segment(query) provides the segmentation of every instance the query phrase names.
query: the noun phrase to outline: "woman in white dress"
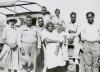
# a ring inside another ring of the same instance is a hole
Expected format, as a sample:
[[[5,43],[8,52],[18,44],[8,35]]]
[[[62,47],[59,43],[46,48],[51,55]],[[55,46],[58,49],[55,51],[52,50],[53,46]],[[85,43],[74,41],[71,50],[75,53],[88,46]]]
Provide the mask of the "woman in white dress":
[[[0,67],[7,69],[8,69],[8,72],[13,72],[11,71],[16,72],[17,72],[18,67],[17,69],[18,65],[18,51],[17,38],[17,31],[14,26],[17,21],[16,19],[10,19],[9,21],[8,19],[8,24],[4,29],[2,35],[2,39],[4,43],[4,46],[2,51],[0,55]]]
[[[62,48],[61,42],[62,43],[59,39],[58,34],[59,33],[55,30],[54,29],[54,24],[52,22],[48,22],[50,23],[47,23],[46,28],[47,29],[43,31],[41,36],[42,40],[45,44],[45,48],[44,52],[45,56],[44,55],[45,59],[45,66],[43,67],[45,67],[47,72],[64,72],[65,71],[65,67],[66,63],[62,54],[63,54],[61,47]]]

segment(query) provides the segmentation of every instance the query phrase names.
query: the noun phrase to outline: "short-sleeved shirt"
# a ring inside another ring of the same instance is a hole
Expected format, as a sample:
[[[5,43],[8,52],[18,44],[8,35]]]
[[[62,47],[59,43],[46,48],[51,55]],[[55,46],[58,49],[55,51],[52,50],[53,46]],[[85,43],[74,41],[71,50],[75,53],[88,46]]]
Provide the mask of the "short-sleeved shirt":
[[[30,44],[34,43],[35,45],[37,42],[40,49],[41,47],[40,43],[41,45],[40,41],[41,42],[39,38],[39,32],[37,28],[37,27],[34,26],[30,27],[30,28],[25,25],[23,25],[19,30],[19,41],[18,39],[19,43],[21,42],[30,43]]]
[[[12,29],[8,24],[4,29],[2,34],[2,38],[5,39],[7,39],[5,40],[11,44],[16,44],[17,40],[17,29],[16,31],[13,27]]]
[[[65,27],[66,27],[64,20],[60,17],[54,16],[52,18],[52,22],[54,23],[55,27],[56,28],[60,26]]]
[[[67,28],[69,35],[69,41],[73,41],[72,42],[72,44],[75,40],[75,38],[74,37],[77,31],[78,27],[78,23],[74,23],[74,24],[70,22],[67,26]],[[71,42],[69,42],[69,43],[70,43]]]
[[[100,40],[100,28],[99,24],[95,23],[94,23],[91,25],[87,23],[85,24],[80,26],[79,30],[78,28],[78,33],[80,30],[81,36],[81,37],[83,40],[90,41],[96,41]]]
[[[73,23],[69,23],[67,28],[68,28],[69,33],[74,32],[76,33],[78,26],[78,24],[77,23],[71,24]]]

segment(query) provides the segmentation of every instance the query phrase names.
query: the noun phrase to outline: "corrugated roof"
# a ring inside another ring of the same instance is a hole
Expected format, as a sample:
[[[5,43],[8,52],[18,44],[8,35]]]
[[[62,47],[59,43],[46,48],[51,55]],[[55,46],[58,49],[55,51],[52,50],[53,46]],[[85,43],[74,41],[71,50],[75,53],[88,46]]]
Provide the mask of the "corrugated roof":
[[[9,2],[0,2],[0,13],[5,15],[12,14],[16,14],[26,12],[40,12],[41,10],[41,5],[39,5],[39,4],[35,2],[21,1],[13,1]]]

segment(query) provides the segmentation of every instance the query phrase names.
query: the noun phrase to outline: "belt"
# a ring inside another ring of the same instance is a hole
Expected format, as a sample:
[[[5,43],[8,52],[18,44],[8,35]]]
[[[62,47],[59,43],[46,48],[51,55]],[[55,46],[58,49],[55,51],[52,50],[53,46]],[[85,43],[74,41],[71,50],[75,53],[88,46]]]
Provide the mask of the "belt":
[[[99,46],[99,41],[92,41],[94,42],[89,41],[85,41],[86,44],[90,44],[91,48],[90,46],[91,50],[99,50],[100,44]],[[95,46],[95,47],[94,48],[94,46]]]
[[[76,31],[69,31],[69,33],[76,33]]]
[[[92,43],[99,43],[99,41],[86,41],[85,39],[85,42]]]
[[[99,44],[99,41],[84,41],[84,42],[92,45],[97,44]]]
[[[24,41],[22,41],[22,43],[29,44],[36,44],[36,42],[32,43]]]

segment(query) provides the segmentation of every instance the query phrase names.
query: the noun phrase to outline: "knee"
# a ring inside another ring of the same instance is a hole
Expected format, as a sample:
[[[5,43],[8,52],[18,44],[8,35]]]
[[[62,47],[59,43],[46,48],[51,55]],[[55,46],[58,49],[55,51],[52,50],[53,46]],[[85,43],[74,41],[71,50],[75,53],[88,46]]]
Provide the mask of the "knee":
[[[92,65],[86,64],[85,67],[87,69],[91,69],[92,67]]]
[[[100,66],[99,63],[94,63],[93,66],[95,68],[99,67]]]

